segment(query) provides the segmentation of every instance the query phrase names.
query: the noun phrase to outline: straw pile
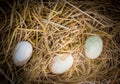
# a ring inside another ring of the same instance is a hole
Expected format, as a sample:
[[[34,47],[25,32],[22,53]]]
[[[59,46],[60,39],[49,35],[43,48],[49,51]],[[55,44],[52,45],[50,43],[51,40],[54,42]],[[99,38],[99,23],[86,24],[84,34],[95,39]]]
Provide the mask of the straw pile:
[[[95,1],[91,2],[91,1],[77,1],[73,3],[73,1],[56,1],[52,2],[48,1],[49,2],[27,0],[24,2],[17,1],[12,4],[7,3],[11,9],[6,12],[1,9],[2,12],[0,22],[0,46],[0,76],[4,78],[4,83],[26,84],[37,83],[60,83],[60,84],[64,83],[79,84],[84,83],[88,84],[95,83],[99,84],[102,83],[106,84],[107,83],[118,83],[120,80],[119,78],[120,74],[120,68],[118,67],[120,64],[120,45],[119,41],[120,37],[119,30],[120,32],[120,25],[116,24],[116,17],[114,21],[110,18],[111,16],[107,11],[104,6],[110,6],[110,4],[106,4],[100,5]],[[71,53],[74,58],[74,63],[72,67],[69,71],[65,73],[60,75],[56,75],[51,73],[48,67],[53,57],[59,53]],[[13,64],[12,57],[13,52],[15,47],[18,42],[25,40],[30,42],[34,48],[32,56],[28,63],[21,67],[17,67]],[[100,35],[104,42],[104,46],[101,56],[94,60],[91,60],[86,57],[84,53],[84,44],[87,37],[92,35],[96,35],[96,34]]]

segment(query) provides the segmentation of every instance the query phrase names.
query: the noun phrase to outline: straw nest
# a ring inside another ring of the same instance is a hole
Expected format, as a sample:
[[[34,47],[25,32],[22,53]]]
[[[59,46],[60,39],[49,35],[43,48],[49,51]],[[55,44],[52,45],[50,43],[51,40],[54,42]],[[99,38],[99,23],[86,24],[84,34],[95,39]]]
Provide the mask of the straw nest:
[[[47,2],[27,0],[25,2],[15,1],[12,6],[8,1],[7,3],[11,9],[6,12],[1,9],[2,13],[1,12],[0,27],[0,46],[0,76],[6,81],[1,82],[7,83],[11,82],[12,83],[21,84],[26,83],[30,84],[31,83],[69,83],[74,84],[85,83],[89,84],[94,83],[100,84],[101,83],[118,83],[120,80],[119,78],[120,74],[120,68],[118,67],[120,64],[120,44],[118,39],[120,39],[120,25],[116,23],[116,18],[111,19],[111,15],[110,14],[105,7],[110,7],[111,5],[109,3],[100,5],[96,2],[86,1],[77,1],[73,3],[72,1],[55,1],[53,2],[49,1]],[[71,53],[74,58],[74,64],[70,70],[60,75],[56,75],[51,73],[48,67],[52,59],[55,55],[61,53]],[[30,59],[28,63],[21,67],[18,67],[13,64],[12,57],[13,52],[15,47],[18,42],[25,40],[29,41],[32,45],[34,49],[33,50],[32,58]],[[84,53],[84,44],[87,37],[92,35],[96,35],[96,34],[101,36],[103,40],[104,46],[102,53],[97,59],[92,60],[87,58]]]

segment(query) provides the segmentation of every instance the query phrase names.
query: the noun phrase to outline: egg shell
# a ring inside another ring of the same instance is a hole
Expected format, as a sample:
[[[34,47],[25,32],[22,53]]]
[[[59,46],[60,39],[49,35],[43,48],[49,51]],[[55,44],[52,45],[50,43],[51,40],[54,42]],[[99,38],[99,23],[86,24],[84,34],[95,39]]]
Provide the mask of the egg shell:
[[[15,65],[20,66],[21,66],[27,63],[29,59],[30,59],[32,55],[32,51],[33,49],[31,44],[27,41],[22,41],[20,42],[16,45],[13,57],[13,61]]]
[[[53,59],[52,62],[49,67],[50,69],[53,74],[61,74],[65,72],[70,69],[71,66],[72,68],[73,62],[73,58],[71,54],[60,54],[56,55]]]
[[[85,43],[85,54],[88,58],[93,59],[97,58],[97,56],[98,58],[101,53],[103,48],[103,42],[100,36],[96,35],[97,36],[92,36],[88,37]]]

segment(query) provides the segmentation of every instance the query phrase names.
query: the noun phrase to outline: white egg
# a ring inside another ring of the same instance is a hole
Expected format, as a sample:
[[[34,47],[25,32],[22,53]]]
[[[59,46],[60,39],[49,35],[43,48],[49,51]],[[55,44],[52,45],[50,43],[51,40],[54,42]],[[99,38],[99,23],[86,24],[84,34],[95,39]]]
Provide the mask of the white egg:
[[[73,58],[71,54],[60,54],[56,55],[53,59],[52,62],[49,67],[52,73],[55,74],[61,74],[67,71],[72,67],[73,63]]]
[[[13,57],[13,61],[15,65],[20,66],[21,66],[27,63],[29,59],[30,59],[32,55],[32,51],[33,49],[31,44],[27,41],[23,41],[19,42],[16,46]]]
[[[97,36],[92,36],[88,37],[85,43],[85,53],[87,57],[91,59],[95,59],[95,58],[99,57],[100,53],[101,54],[103,47],[103,42],[100,36],[96,35]]]

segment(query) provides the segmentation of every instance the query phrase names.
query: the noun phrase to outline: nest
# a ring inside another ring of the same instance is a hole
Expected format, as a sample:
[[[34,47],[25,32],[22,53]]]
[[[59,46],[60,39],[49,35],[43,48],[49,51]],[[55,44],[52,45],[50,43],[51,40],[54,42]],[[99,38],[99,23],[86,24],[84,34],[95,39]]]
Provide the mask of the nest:
[[[12,4],[8,3],[11,8],[11,10],[7,12],[0,14],[5,17],[1,19],[1,26],[0,30],[1,34],[0,41],[1,39],[0,46],[1,44],[0,51],[0,68],[1,66],[0,72],[6,83],[10,82],[19,84],[20,83],[24,84],[29,83],[27,84],[34,83],[69,83],[73,84],[80,83],[85,83],[89,84],[94,83],[119,83],[120,69],[118,66],[120,65],[119,58],[120,60],[120,45],[119,41],[120,37],[119,31],[120,31],[120,24],[115,24],[116,22],[111,19],[109,13],[105,11],[104,7],[110,4],[100,5],[95,2],[87,1],[80,1],[72,3],[72,1],[55,1],[53,2],[49,1],[47,2],[27,0],[24,2],[17,1]],[[71,53],[74,59],[74,63],[70,70],[60,75],[52,74],[48,67],[51,61],[56,54],[60,54],[63,53]],[[12,60],[12,56],[14,49],[16,45],[19,41],[25,41],[25,40],[30,42],[33,47],[33,51],[32,58],[24,65],[20,67],[15,66]],[[93,60],[89,59],[85,56],[84,47],[85,42],[86,38],[93,35],[100,35],[103,40],[104,46],[103,44],[103,49],[102,53],[98,58]],[[106,14],[102,14],[103,11]]]

